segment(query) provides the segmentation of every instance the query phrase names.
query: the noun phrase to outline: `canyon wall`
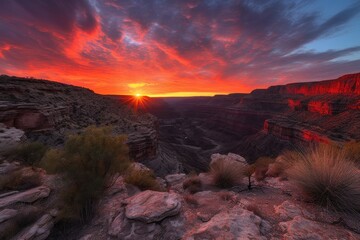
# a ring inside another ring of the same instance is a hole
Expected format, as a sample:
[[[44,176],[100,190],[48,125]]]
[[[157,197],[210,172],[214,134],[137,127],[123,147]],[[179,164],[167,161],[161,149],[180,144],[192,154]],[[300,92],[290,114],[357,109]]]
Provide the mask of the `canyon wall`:
[[[122,96],[123,101],[106,96],[96,94],[91,90],[79,87],[42,80],[4,76],[0,76],[0,122],[9,128],[14,128],[23,130],[27,138],[33,141],[39,141],[54,146],[63,144],[67,135],[77,133],[86,127],[94,125],[101,126],[112,126],[115,133],[128,135],[128,142],[130,158],[137,160],[143,160],[150,159],[156,156],[157,144],[157,120],[152,115],[142,112],[134,112],[131,106],[123,102],[130,102],[130,96]]]
[[[209,129],[216,129],[238,137],[239,145],[232,150],[246,156],[252,161],[261,155],[277,155],[283,148],[317,142],[336,144],[340,145],[348,141],[360,141],[360,73],[344,75],[337,79],[318,82],[296,83],[255,90],[249,94],[232,94],[199,99],[185,100],[175,106],[183,112],[186,117],[200,119]]]

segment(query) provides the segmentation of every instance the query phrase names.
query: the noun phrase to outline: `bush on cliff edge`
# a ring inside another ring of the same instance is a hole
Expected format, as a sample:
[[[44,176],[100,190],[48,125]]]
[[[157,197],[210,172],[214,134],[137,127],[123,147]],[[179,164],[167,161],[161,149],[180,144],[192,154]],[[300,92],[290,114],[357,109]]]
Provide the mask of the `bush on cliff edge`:
[[[41,162],[41,166],[45,168],[48,172],[63,174],[66,185],[61,193],[62,212],[63,218],[80,218],[82,221],[90,218],[93,212],[94,203],[98,200],[106,186],[111,181],[115,174],[124,172],[129,166],[131,162],[128,158],[128,149],[125,143],[127,137],[111,134],[111,129],[106,127],[101,128],[89,127],[82,133],[78,135],[71,135],[67,140],[63,149],[53,149],[47,152]]]

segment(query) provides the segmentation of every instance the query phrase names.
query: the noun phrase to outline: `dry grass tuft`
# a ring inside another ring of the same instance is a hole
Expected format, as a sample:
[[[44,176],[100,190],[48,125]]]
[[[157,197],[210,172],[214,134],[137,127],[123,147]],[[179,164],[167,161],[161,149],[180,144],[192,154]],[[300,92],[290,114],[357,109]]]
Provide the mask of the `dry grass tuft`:
[[[183,183],[183,189],[188,191],[189,193],[194,194],[194,193],[202,191],[202,184],[201,179],[197,176],[190,176],[192,177],[188,177]]]
[[[130,168],[128,172],[125,175],[124,179],[126,183],[136,186],[142,191],[147,190],[161,191],[163,190],[159,184],[153,172],[149,170],[139,170],[134,168]]]
[[[347,158],[348,158],[353,161],[359,166],[360,166],[360,142],[348,142],[350,143],[346,143],[343,148],[345,152]]]
[[[312,148],[305,152],[298,152],[291,156],[296,156],[296,158],[290,159],[290,161],[294,160],[291,167],[289,167],[286,171],[290,180],[292,180],[299,185],[306,195],[316,203],[334,210],[343,211],[354,213],[360,213],[360,173],[354,162],[348,159],[345,151],[333,146],[325,145],[319,145],[318,147]]]
[[[200,205],[198,201],[194,196],[190,194],[186,194],[184,197],[185,202],[192,206],[197,207]]]
[[[210,174],[212,175],[213,181],[215,185],[221,188],[228,188],[239,185],[241,182],[244,176],[246,170],[246,166],[245,166],[240,163],[233,161],[229,161],[225,159],[221,159],[223,160],[219,160],[214,163],[210,165]]]
[[[21,170],[17,170],[8,174],[0,176],[0,190],[8,190],[6,191],[14,190],[25,190],[36,187],[41,185],[41,179],[39,175],[38,174],[24,175]]]
[[[261,158],[257,159],[255,163],[254,162],[255,168],[254,174],[256,181],[261,181],[265,179],[266,178],[266,174],[268,170],[270,164],[274,163],[275,160],[273,158],[267,157],[259,157]]]

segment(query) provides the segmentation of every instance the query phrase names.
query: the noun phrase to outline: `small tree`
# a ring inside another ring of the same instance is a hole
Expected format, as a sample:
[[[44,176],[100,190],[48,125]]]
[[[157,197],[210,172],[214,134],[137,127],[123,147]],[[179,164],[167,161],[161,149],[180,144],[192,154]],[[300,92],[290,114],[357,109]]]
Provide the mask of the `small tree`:
[[[71,135],[66,142],[63,150],[59,150],[53,149],[47,152],[40,165],[50,172],[57,173],[62,173],[65,181],[67,185],[61,195],[63,203],[63,213],[64,217],[79,217],[83,220],[87,219],[92,215],[93,205],[102,193],[107,184],[111,181],[115,174],[124,172],[130,166],[130,161],[128,157],[128,149],[125,143],[127,137],[111,135],[111,128],[105,127],[101,128],[89,127],[82,134],[76,135]]]

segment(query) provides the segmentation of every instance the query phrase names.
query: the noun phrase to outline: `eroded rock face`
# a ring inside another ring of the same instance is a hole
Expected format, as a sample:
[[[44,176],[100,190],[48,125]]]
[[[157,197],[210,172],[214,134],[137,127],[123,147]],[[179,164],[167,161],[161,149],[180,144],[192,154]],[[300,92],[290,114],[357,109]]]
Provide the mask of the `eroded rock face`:
[[[181,204],[179,196],[175,193],[159,192],[147,190],[127,199],[128,203],[125,209],[125,214],[128,219],[138,220],[147,223],[156,222],[160,221],[165,218],[171,216],[178,214],[181,208]]]
[[[39,199],[45,198],[49,196],[50,192],[49,188],[45,186],[41,186],[22,192],[8,196],[5,197],[0,199],[0,208],[16,203],[31,203]]]
[[[224,155],[216,153],[211,155],[211,159],[210,166],[214,164],[219,161],[227,161],[232,162],[236,164],[245,165],[245,166],[248,165],[246,159],[239,155],[231,153],[228,153],[228,155]]]
[[[17,214],[18,211],[14,209],[3,209],[5,210],[1,210],[0,213],[0,223],[1,223],[13,217]]]
[[[9,128],[5,126],[6,125],[0,123],[0,153],[3,152],[4,152],[14,147],[26,138],[25,133],[25,132],[19,129],[15,128]]]
[[[189,231],[184,239],[190,240],[211,239],[219,239],[219,238],[232,240],[241,239],[267,239],[261,235],[260,230],[261,219],[253,213],[238,206],[237,206],[227,212],[222,212],[216,215],[209,221],[199,226],[199,228]]]
[[[6,76],[2,75],[0,78],[0,90],[1,94],[0,109],[0,123],[4,124],[8,127],[14,127],[23,130],[30,141],[39,141],[51,145],[60,145],[64,143],[65,139],[68,134],[76,133],[89,126],[96,125],[111,125],[115,134],[124,134],[129,135],[128,142],[130,158],[137,161],[150,159],[156,156],[157,144],[156,119],[149,114],[141,112],[135,114],[131,111],[134,106],[129,106],[129,96],[124,96],[120,99],[115,97],[107,96],[96,94],[88,89],[44,80],[30,79]]]
[[[50,234],[50,232],[54,225],[57,212],[58,211],[53,211],[50,213],[44,214],[41,218],[36,221],[30,228],[25,229],[16,236],[15,235],[15,239],[42,240],[46,239]]]

